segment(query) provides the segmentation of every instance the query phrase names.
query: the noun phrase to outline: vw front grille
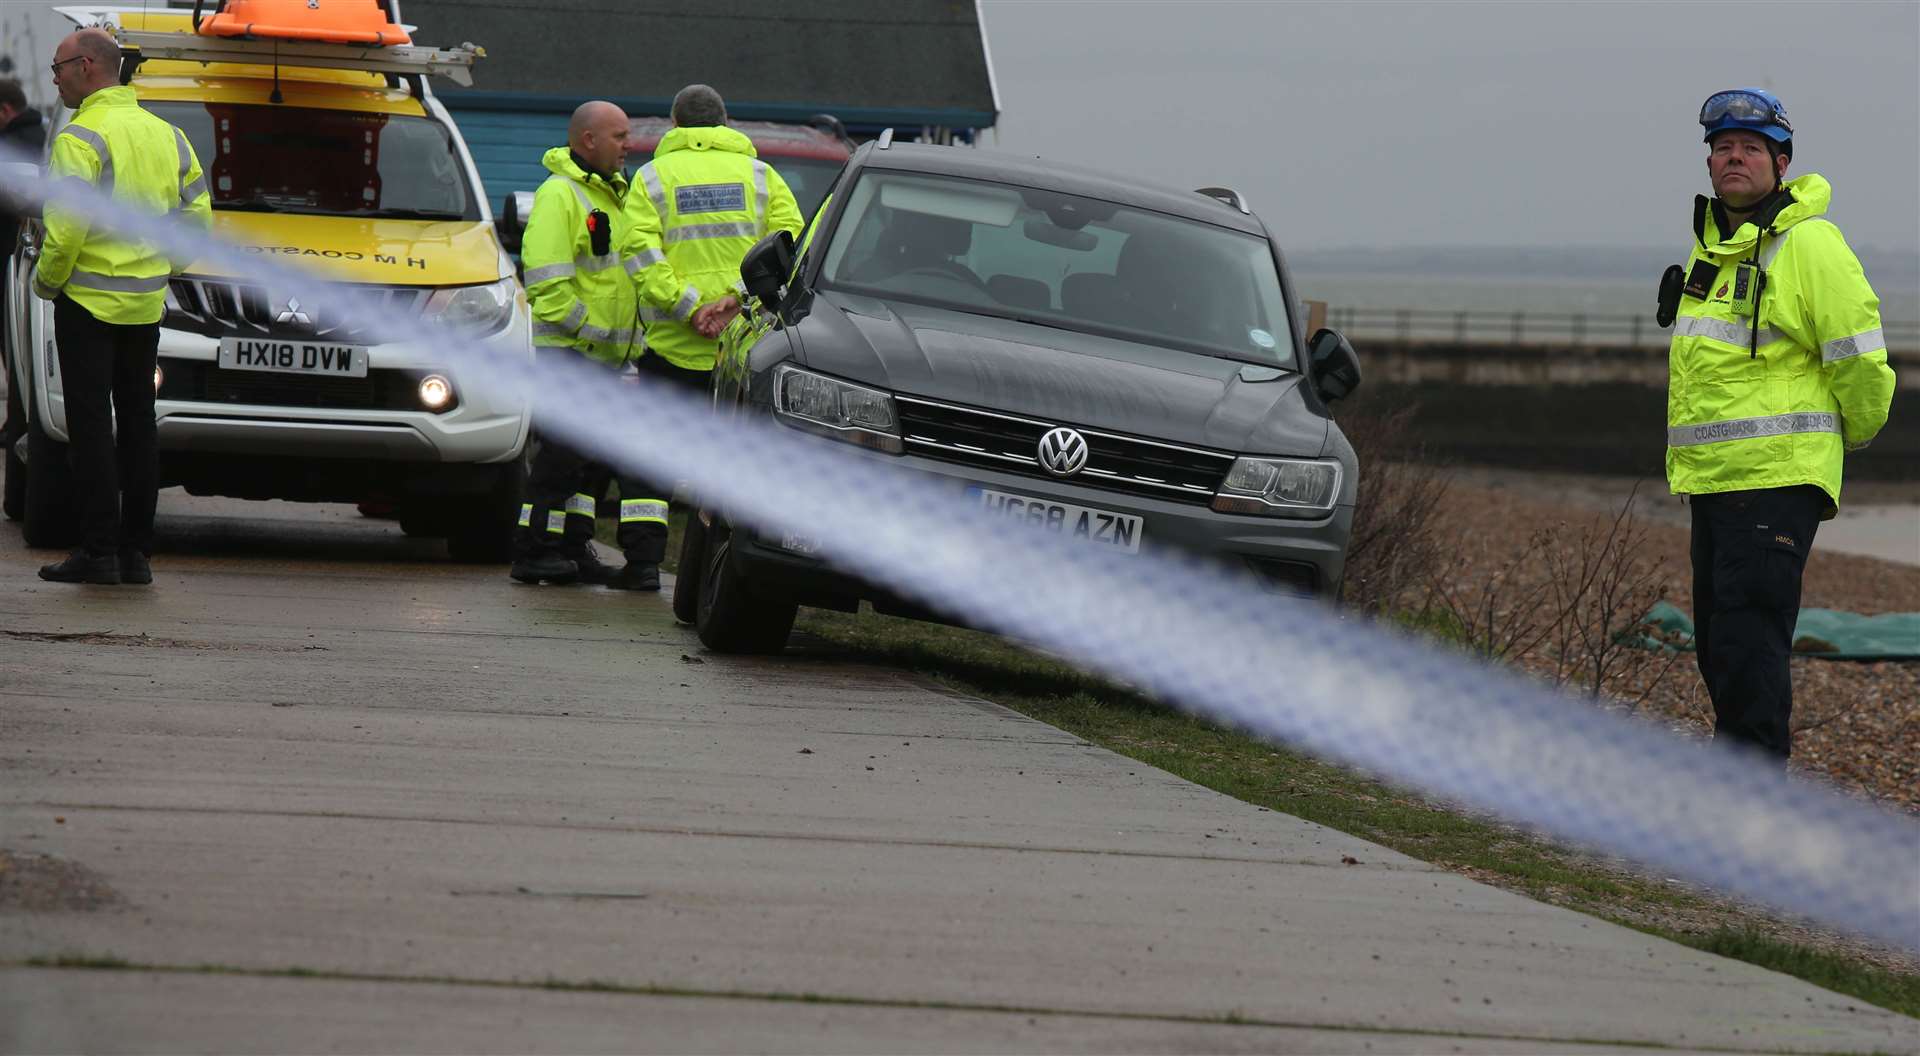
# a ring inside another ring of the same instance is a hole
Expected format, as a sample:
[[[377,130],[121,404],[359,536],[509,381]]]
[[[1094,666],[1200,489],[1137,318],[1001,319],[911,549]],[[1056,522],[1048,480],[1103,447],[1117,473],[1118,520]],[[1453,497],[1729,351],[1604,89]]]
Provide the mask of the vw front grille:
[[[1208,504],[1234,461],[1233,455],[1071,426],[1084,437],[1090,449],[1086,467],[1068,478],[1057,478],[1041,469],[1037,453],[1041,436],[1064,423],[1042,421],[903,396],[894,397],[907,449],[924,457],[991,468],[1046,479],[1065,479],[1084,486],[1194,504]]]

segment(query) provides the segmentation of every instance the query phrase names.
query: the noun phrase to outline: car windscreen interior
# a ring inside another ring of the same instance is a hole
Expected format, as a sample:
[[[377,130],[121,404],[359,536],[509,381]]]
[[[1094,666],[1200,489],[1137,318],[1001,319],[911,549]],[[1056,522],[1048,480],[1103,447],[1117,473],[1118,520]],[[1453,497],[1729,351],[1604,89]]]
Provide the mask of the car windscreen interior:
[[[478,220],[478,208],[448,131],[432,120],[415,116],[244,104],[157,102],[146,107],[186,133],[205,171],[214,209],[418,219]]]
[[[1267,365],[1292,366],[1285,301],[1268,243],[1262,238],[1205,223],[1075,195],[986,181],[870,170],[861,175],[828,248],[821,275],[826,285],[962,310],[996,315]]]

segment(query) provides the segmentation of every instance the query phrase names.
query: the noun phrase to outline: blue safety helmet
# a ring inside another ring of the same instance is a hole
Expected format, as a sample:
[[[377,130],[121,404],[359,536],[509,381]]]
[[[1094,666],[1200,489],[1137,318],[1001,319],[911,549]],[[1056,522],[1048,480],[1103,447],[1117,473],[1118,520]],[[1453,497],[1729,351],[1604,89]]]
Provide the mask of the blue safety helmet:
[[[1792,128],[1783,103],[1769,91],[1756,88],[1743,88],[1719,92],[1709,97],[1701,107],[1699,122],[1705,130],[1704,140],[1710,142],[1717,133],[1732,130],[1745,130],[1763,135],[1780,145],[1782,154],[1792,157]]]

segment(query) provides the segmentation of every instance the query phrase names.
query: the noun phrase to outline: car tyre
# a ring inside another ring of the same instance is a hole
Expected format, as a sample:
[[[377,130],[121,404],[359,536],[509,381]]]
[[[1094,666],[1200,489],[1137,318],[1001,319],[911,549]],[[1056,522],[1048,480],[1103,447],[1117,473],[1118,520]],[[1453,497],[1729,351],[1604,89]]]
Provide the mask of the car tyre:
[[[434,529],[432,534],[445,534],[448,553],[453,560],[465,563],[498,564],[510,562],[514,555],[514,541],[527,478],[527,462],[524,454],[501,472],[498,482],[487,495],[454,505],[451,519]],[[403,508],[402,529],[409,535],[414,534]]]
[[[677,621],[690,626],[697,626],[701,585],[704,578],[703,574],[708,531],[698,509],[689,509],[685,518],[672,599],[672,611]]]
[[[0,504],[0,510],[8,520],[19,521],[24,515],[26,496],[26,467],[16,453],[15,444],[22,438],[16,437],[6,443],[4,454],[4,497]],[[18,389],[8,374],[5,426],[12,427],[24,421],[25,413]],[[0,371],[7,368],[6,357],[0,355]],[[0,274],[4,274],[4,267],[0,267]]]
[[[27,427],[28,452],[24,492],[23,539],[30,548],[57,549],[71,547],[79,538],[79,523],[77,499],[71,486],[71,474],[57,471],[67,465],[68,445],[53,439],[44,431],[37,417],[29,415]]]
[[[7,444],[4,454],[4,500],[0,504],[0,510],[8,520],[18,521],[23,518],[26,504],[26,466],[17,456],[14,444]]]
[[[745,580],[733,547],[732,532],[717,524],[709,530],[706,557],[701,568],[695,629],[703,644],[718,653],[771,654],[783,651],[798,611],[796,601],[754,591]]]

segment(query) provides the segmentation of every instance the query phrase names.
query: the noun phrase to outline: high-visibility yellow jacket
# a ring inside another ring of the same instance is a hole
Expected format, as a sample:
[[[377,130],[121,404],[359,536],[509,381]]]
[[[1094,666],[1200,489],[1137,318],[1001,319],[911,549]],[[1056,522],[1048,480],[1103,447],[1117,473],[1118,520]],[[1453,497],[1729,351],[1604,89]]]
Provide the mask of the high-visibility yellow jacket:
[[[608,178],[584,170],[565,146],[547,150],[542,163],[553,174],[537,189],[522,241],[523,282],[528,291],[534,322],[533,343],[539,347],[570,348],[599,361],[616,365],[625,363],[639,348],[637,305],[632,275],[640,266],[630,254],[633,226],[625,208],[629,181],[620,173]],[[595,210],[604,214],[608,225],[603,252],[597,254],[588,221]]]
[[[1838,509],[1844,451],[1870,442],[1887,420],[1895,379],[1888,362],[1877,297],[1837,227],[1822,217],[1831,201],[1831,187],[1824,178],[1809,173],[1786,184],[1791,200],[1763,230],[1750,221],[1722,234],[1704,196],[1696,202],[1695,243],[1686,270],[1704,259],[1718,268],[1703,297],[1683,296],[1670,347],[1667,473],[1674,494],[1699,494],[1809,484],[1820,486],[1830,498],[1829,518]],[[1735,312],[1737,265],[1752,259],[1765,271],[1756,318]]]
[[[184,133],[138,106],[133,88],[118,86],[95,91],[84,100],[70,123],[55,137],[49,157],[49,178],[78,180],[110,195],[116,204],[158,215],[177,213],[206,230],[211,228],[210,198],[200,164]],[[32,281],[36,293],[50,300],[62,291],[99,320],[119,324],[157,323],[164,314],[166,283],[176,267],[153,244],[117,238],[110,227],[96,225],[85,215],[52,205],[45,211],[45,237]]]
[[[662,139],[652,161],[639,169],[635,179],[645,191],[628,198],[642,270],[638,274],[646,347],[682,369],[711,370],[717,342],[699,335],[688,323],[697,308],[739,288],[741,259],[760,237],[783,228],[798,238],[803,221],[792,192],[777,171],[759,159],[748,136],[725,126],[672,128]]]

